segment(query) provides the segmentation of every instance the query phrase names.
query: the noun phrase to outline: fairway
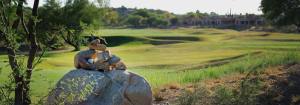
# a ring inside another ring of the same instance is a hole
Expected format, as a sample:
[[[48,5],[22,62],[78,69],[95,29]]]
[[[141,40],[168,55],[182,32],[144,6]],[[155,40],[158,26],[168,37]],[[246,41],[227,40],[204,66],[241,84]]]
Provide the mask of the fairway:
[[[291,62],[296,62],[300,61],[299,55],[300,49],[300,34],[295,34],[263,32],[240,31],[225,29],[217,29],[205,28],[201,29],[193,28],[179,28],[177,29],[102,29],[90,31],[86,31],[85,34],[89,34],[92,33],[106,38],[111,47],[108,48],[112,51],[112,53],[122,58],[122,59],[129,68],[128,70],[144,76],[150,83],[153,88],[158,88],[168,84],[176,83],[184,85],[190,83],[199,82],[204,79],[217,78],[226,75],[237,73],[244,73],[248,71],[266,68],[266,67],[284,64]],[[32,96],[34,101],[47,94],[49,90],[64,74],[73,69],[73,61],[74,55],[78,52],[64,52],[62,53],[46,54],[42,61],[42,63],[38,65],[37,69],[33,74],[33,81],[31,85],[32,91]],[[10,70],[7,65],[7,57],[4,55],[0,55],[0,66],[4,67],[0,75],[0,82],[7,80]]]

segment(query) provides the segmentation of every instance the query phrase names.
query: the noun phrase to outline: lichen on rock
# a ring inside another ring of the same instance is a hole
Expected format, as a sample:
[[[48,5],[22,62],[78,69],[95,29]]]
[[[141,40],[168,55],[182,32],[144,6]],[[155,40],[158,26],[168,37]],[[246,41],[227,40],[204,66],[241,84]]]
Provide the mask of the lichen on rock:
[[[116,70],[108,72],[90,71],[85,70],[81,69],[77,69],[69,72],[63,78],[59,80],[56,86],[52,91],[48,97],[46,104],[49,105],[56,105],[60,104],[69,105],[152,105],[152,95],[151,88],[147,81],[142,77],[132,73],[125,71],[120,70]]]

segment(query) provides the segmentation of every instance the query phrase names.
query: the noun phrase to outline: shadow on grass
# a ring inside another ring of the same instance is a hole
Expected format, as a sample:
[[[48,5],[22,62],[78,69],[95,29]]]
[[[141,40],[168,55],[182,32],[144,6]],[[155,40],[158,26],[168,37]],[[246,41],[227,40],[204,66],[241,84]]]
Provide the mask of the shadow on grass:
[[[193,37],[177,36],[167,37],[169,36],[155,37],[145,37],[147,38],[142,37],[124,36],[104,36],[104,37],[108,43],[108,46],[111,47],[119,46],[125,44],[132,42],[141,42],[147,44],[158,45],[173,44],[180,43],[184,43],[188,41],[200,41],[204,39],[202,39],[197,37]]]
[[[103,36],[108,43],[108,47],[112,47],[119,46],[123,44],[125,44],[131,42],[146,42],[149,40],[137,37],[127,36]]]
[[[209,35],[218,35],[223,34],[225,33],[212,33]]]
[[[162,40],[172,40],[187,41],[200,41],[204,40],[198,37],[186,36],[162,36],[160,37],[146,37],[148,38]]]
[[[248,56],[253,56],[258,55],[262,53],[261,51],[256,51],[258,52],[253,52],[239,55],[231,57],[220,59],[212,60],[199,64],[172,64],[156,65],[151,65],[135,67],[136,68],[143,68],[160,69],[171,69],[176,71],[177,72],[184,72],[188,70],[195,70],[204,69],[206,68],[219,66],[224,65],[230,63],[234,60],[242,58]]]
[[[181,69],[178,71],[183,71],[183,72],[187,70],[195,70],[204,69],[206,68],[219,66],[227,64],[233,61],[234,60],[242,58],[248,56],[253,56],[263,53],[260,51],[256,51],[258,52],[255,52],[244,54],[239,55],[231,57],[221,59],[211,60],[206,62],[206,63],[194,66],[192,66],[188,68]]]
[[[300,40],[298,39],[256,39],[254,40],[261,41],[268,41],[281,42],[300,42]]]

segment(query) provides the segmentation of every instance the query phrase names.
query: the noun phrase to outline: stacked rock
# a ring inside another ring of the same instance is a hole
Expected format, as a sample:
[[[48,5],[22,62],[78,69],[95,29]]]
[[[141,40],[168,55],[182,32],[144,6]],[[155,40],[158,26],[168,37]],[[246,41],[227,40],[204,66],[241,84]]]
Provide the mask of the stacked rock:
[[[76,55],[74,60],[74,64],[77,69],[73,70],[66,74],[63,78],[59,80],[56,86],[49,95],[45,104],[48,105],[58,105],[62,104],[67,105],[152,105],[152,95],[151,88],[147,81],[142,77],[136,74],[125,71],[127,69],[125,65],[118,56],[112,55],[105,45],[98,39],[94,39],[89,45],[89,49],[87,50],[81,51]],[[100,71],[108,71],[106,72],[98,72]]]

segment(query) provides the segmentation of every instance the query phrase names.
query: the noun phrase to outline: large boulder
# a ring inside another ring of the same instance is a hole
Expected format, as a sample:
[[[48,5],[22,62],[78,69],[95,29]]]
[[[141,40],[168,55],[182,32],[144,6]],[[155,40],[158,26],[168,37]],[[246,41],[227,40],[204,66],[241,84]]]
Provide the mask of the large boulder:
[[[59,80],[55,88],[51,92],[48,97],[46,104],[49,105],[56,105],[60,104],[69,105],[152,105],[152,95],[151,88],[145,79],[135,74],[126,71],[116,70],[108,72],[90,71],[79,69],[77,70],[73,70],[66,74],[63,78]]]

